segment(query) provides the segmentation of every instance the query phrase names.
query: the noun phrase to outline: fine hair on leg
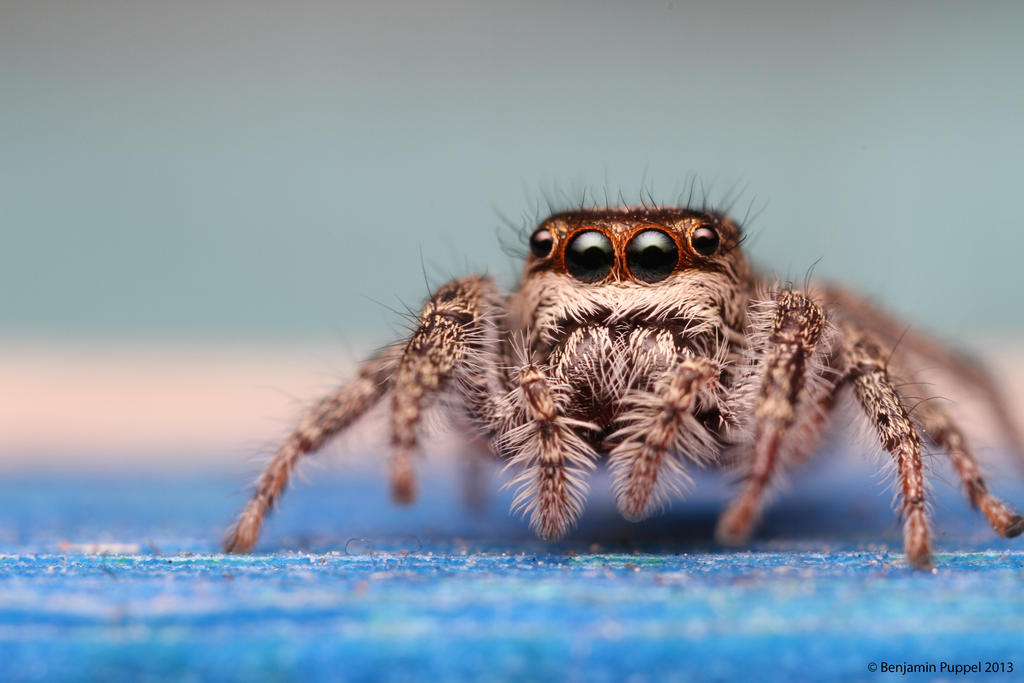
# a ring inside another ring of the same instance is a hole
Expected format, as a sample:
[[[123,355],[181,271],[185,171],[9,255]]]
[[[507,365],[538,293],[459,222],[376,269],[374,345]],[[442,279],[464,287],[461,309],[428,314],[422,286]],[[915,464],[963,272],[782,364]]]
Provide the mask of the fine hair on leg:
[[[746,456],[737,463],[744,478],[742,488],[720,517],[715,536],[721,543],[738,544],[747,540],[760,513],[766,492],[779,474],[795,459],[816,445],[826,412],[831,406],[834,387],[821,377],[828,367],[814,354],[826,355],[828,344],[819,350],[819,343],[828,328],[823,308],[802,292],[785,289],[776,294],[770,313],[766,340],[751,373],[756,389],[753,404],[753,443]]]
[[[592,428],[590,424],[564,416],[564,397],[557,383],[552,382],[538,365],[529,362],[518,371],[518,388],[513,393],[519,406],[518,423],[500,437],[501,446],[508,454],[508,467],[518,468],[521,472],[507,484],[518,488],[511,508],[529,516],[531,527],[538,536],[547,540],[556,540],[563,537],[576,523],[582,512],[588,488],[585,477],[595,466],[597,456],[593,449],[575,430]]]
[[[926,484],[922,458],[921,437],[891,377],[886,363],[887,355],[878,344],[850,324],[844,324],[842,328],[844,361],[846,368],[845,380],[850,383],[858,400],[886,450],[893,456],[897,469],[903,516],[904,548],[908,562],[918,569],[930,569],[932,564],[929,523],[926,505]]]
[[[1004,393],[989,371],[979,362],[947,346],[934,338],[918,332],[871,304],[860,296],[841,287],[829,286],[824,289],[827,299],[841,307],[843,313],[861,328],[876,335],[887,344],[906,351],[949,373],[956,379],[977,391],[984,401],[1014,452],[1019,463],[1024,465],[1024,434]]]
[[[679,456],[688,456],[703,464],[715,451],[715,439],[699,424],[693,414],[701,393],[718,378],[719,370],[716,364],[705,358],[684,359],[656,380],[651,391],[636,392],[626,401],[624,414],[619,421],[624,425],[611,436],[617,442],[610,452],[609,461],[613,478],[613,489],[620,512],[628,519],[636,521],[649,515],[673,493],[679,493],[679,483],[688,481]]]
[[[443,285],[425,305],[417,328],[407,343],[390,346],[365,363],[354,380],[320,401],[301,418],[298,425],[277,450],[257,481],[254,494],[228,533],[224,546],[226,552],[248,552],[256,544],[264,518],[285,487],[292,471],[303,455],[317,450],[376,404],[387,391],[391,390],[391,474],[394,497],[401,502],[411,500],[416,491],[411,457],[417,446],[417,431],[424,411],[449,385],[462,394],[469,408],[479,408],[481,397],[499,383],[496,345],[497,327],[500,323],[496,301],[501,296],[487,278],[472,276]]]
[[[364,363],[353,380],[319,401],[306,412],[266,465],[255,485],[254,493],[239,515],[235,523],[228,533],[224,545],[225,553],[248,553],[256,543],[265,517],[271,507],[279,498],[286,485],[293,470],[302,456],[320,449],[326,441],[348,427],[377,403],[388,389],[397,359],[397,347],[388,347]]]
[[[1024,532],[1024,518],[990,492],[977,460],[965,436],[946,410],[934,401],[921,401],[912,414],[929,440],[949,457],[973,507],[981,510],[994,530],[1003,537],[1015,537]]]
[[[497,372],[496,363],[497,292],[489,279],[477,275],[450,282],[439,288],[423,308],[417,328],[406,345],[392,381],[390,424],[390,441],[392,449],[390,472],[393,499],[403,504],[412,501],[417,493],[412,458],[418,447],[420,426],[425,412],[450,386],[469,404],[475,403],[493,380],[492,375]]]

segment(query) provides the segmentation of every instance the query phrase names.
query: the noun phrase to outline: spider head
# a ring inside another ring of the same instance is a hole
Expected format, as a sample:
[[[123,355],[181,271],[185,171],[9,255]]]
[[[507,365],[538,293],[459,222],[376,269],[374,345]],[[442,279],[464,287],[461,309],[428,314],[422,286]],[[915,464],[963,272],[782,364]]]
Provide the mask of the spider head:
[[[684,208],[621,207],[578,210],[555,214],[541,223],[532,233],[516,310],[521,324],[546,338],[574,323],[627,324],[659,323],[671,319],[717,319],[729,323],[741,315],[750,275],[740,247],[741,235],[739,227],[723,214]]]
[[[525,274],[526,278],[542,273],[561,274],[587,286],[627,282],[656,286],[683,271],[723,271],[742,260],[737,248],[740,241],[740,229],[724,215],[682,208],[654,208],[620,207],[603,209],[590,209],[558,213],[545,220],[531,235]]]

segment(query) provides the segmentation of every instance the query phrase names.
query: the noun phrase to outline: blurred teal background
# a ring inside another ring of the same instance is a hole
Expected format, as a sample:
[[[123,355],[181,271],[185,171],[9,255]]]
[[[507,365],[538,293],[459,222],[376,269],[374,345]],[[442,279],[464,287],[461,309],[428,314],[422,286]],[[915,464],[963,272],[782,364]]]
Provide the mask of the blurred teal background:
[[[29,339],[212,338],[268,340],[362,338],[383,341],[398,318],[387,307],[417,306],[424,296],[423,269],[435,284],[450,275],[486,269],[512,285],[517,267],[498,245],[504,215],[524,226],[546,211],[545,196],[578,201],[582,194],[637,199],[642,188],[669,204],[695,174],[718,201],[734,186],[743,190],[735,213],[754,209],[751,249],[758,263],[800,281],[816,261],[815,274],[853,284],[927,326],[958,339],[967,324],[989,332],[1020,332],[1024,299],[1019,260],[1024,241],[1020,206],[1024,163],[1024,5],[1017,3],[866,2],[858,3],[494,3],[50,2],[3,0],[0,17],[0,335]]]

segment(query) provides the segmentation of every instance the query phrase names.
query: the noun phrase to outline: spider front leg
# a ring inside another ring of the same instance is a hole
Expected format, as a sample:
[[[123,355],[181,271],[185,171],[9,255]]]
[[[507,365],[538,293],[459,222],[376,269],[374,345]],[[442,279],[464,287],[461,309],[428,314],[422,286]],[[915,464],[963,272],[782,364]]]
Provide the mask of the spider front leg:
[[[761,363],[760,377],[754,408],[754,441],[750,463],[746,465],[744,486],[720,517],[715,536],[722,543],[735,544],[744,542],[749,536],[762,506],[765,494],[777,474],[786,464],[785,451],[808,446],[787,439],[795,423],[802,418],[809,421],[808,427],[813,427],[817,416],[813,413],[808,416],[800,414],[819,409],[828,399],[827,394],[809,397],[809,368],[826,326],[825,314],[821,307],[801,292],[785,290],[777,294],[772,315],[765,354]]]
[[[257,541],[264,518],[285,487],[292,471],[301,457],[322,447],[326,441],[346,428],[378,402],[388,388],[397,360],[397,347],[388,347],[364,363],[354,380],[318,402],[300,419],[299,423],[274,454],[257,481],[253,495],[230,530],[224,543],[225,553],[248,553]]]
[[[517,406],[517,416],[504,434],[500,435],[498,446],[507,454],[509,467],[519,466],[523,470],[508,485],[519,487],[511,508],[530,515],[530,526],[538,536],[546,540],[559,540],[575,525],[582,511],[587,490],[584,475],[595,467],[596,453],[575,430],[593,428],[590,424],[568,417],[564,414],[567,401],[565,386],[552,378],[537,364],[528,361],[518,372],[519,388],[511,393],[511,399]]]
[[[619,441],[610,452],[610,464],[613,475],[613,489],[620,512],[625,518],[636,521],[648,516],[675,486],[675,481],[687,477],[675,454],[688,456],[698,461],[714,451],[714,440],[693,414],[701,392],[719,378],[718,364],[706,358],[684,359],[654,381],[652,391],[639,392],[628,399],[623,414],[618,421],[624,425],[611,437]]]
[[[859,401],[879,435],[882,444],[895,458],[901,487],[904,522],[904,547],[908,562],[918,569],[928,569],[932,567],[930,540],[925,502],[925,483],[921,450],[921,438],[898,391],[887,372],[886,355],[876,343],[851,325],[843,325],[843,352],[846,370],[845,380],[850,382]]]

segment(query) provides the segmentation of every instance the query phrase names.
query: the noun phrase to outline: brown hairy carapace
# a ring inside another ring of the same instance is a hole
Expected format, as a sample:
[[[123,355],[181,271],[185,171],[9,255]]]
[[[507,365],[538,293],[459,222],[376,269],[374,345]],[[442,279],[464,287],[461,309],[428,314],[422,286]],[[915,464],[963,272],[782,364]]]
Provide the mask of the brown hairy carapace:
[[[515,291],[503,293],[487,277],[471,276],[443,284],[425,304],[412,336],[365,361],[356,378],[313,406],[269,462],[225,543],[227,552],[247,552],[256,544],[263,521],[302,455],[315,451],[386,397],[390,408],[390,473],[395,500],[406,502],[417,494],[414,466],[425,411],[435,403],[458,406],[514,474],[515,509],[523,512],[540,538],[557,540],[572,529],[584,508],[590,471],[606,460],[618,508],[627,519],[643,519],[682,491],[690,466],[719,466],[740,473],[740,488],[719,519],[716,536],[722,543],[742,544],[750,535],[768,495],[784,473],[814,454],[842,392],[849,390],[895,465],[907,560],[918,569],[932,566],[923,445],[930,442],[949,457],[972,505],[981,509],[997,533],[1008,538],[1024,531],[1023,518],[990,493],[978,463],[959,427],[939,402],[911,402],[915,361],[940,363],[981,396],[1018,451],[1022,441],[997,387],[981,368],[931,338],[915,334],[856,295],[840,289],[810,286],[799,292],[755,273],[743,256],[739,226],[718,212],[685,208],[616,207],[555,213],[533,231],[521,280]]]

